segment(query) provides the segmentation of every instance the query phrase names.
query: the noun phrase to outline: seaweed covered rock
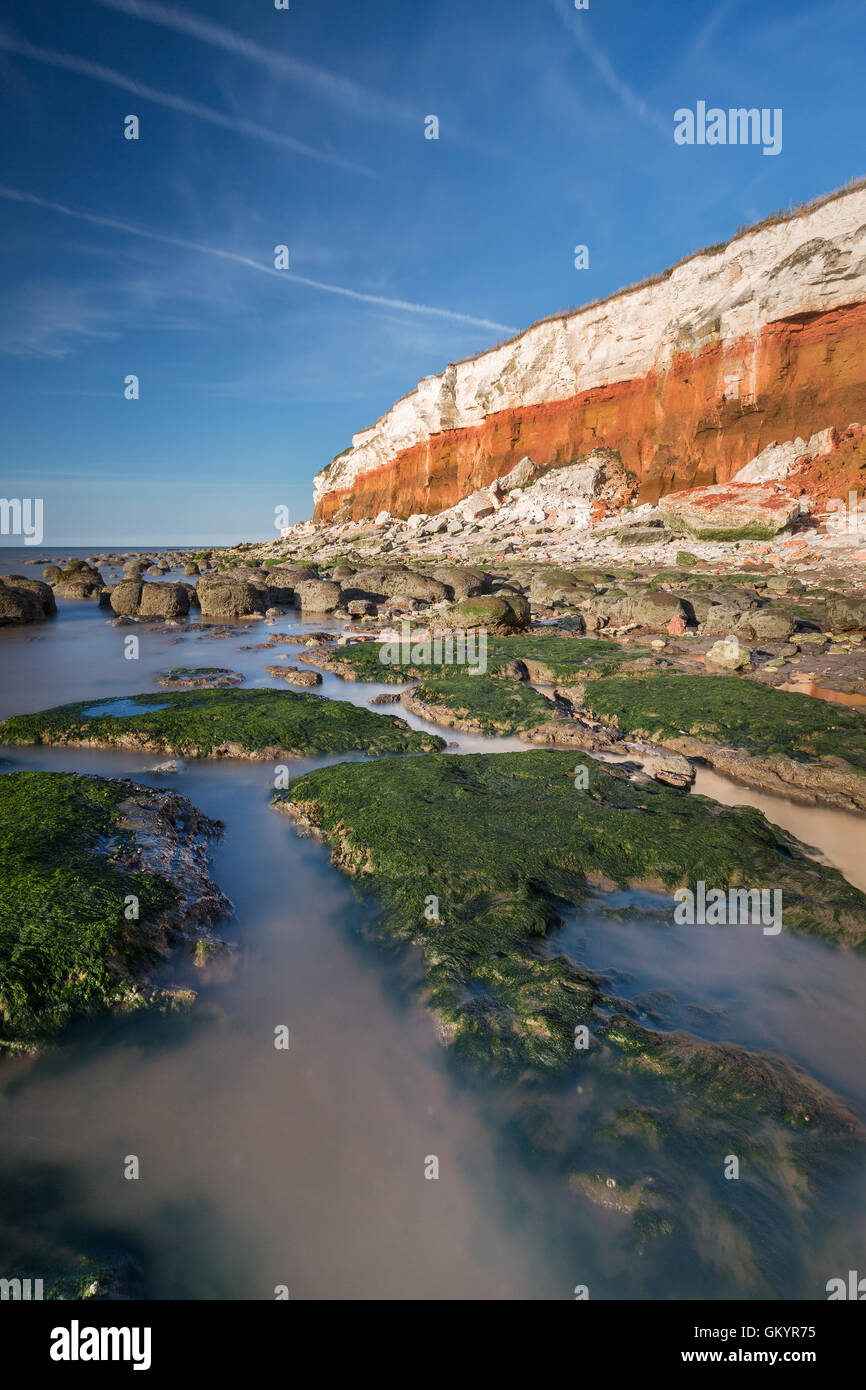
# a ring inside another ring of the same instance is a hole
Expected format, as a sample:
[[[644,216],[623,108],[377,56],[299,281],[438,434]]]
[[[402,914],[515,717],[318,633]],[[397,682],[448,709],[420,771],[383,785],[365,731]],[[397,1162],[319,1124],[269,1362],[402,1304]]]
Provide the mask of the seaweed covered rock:
[[[849,709],[800,694],[771,689],[757,682],[726,674],[693,675],[681,672],[634,670],[629,675],[611,674],[585,684],[582,705],[594,715],[613,724],[621,733],[648,739],[694,758],[699,758],[745,784],[810,803],[823,802],[848,810],[866,810],[866,715],[858,709]],[[737,638],[729,639],[728,650],[736,653],[741,646]]]
[[[533,574],[530,581],[529,596],[533,603],[550,605],[556,603],[563,603],[577,606],[585,599],[593,597],[595,592],[594,586],[580,583],[571,571],[548,567]]]
[[[366,934],[413,946],[424,962],[424,996],[435,1015],[440,1038],[466,1067],[502,1082],[507,1129],[546,1163],[579,1200],[598,1202],[618,1214],[638,1251],[675,1233],[687,1245],[689,1278],[697,1260],[719,1263],[719,1239],[740,1282],[766,1295],[803,1241],[807,1222],[827,1219],[822,1203],[828,1183],[864,1144],[864,1127],[838,1097],[783,1058],[681,1032],[655,1030],[639,1022],[637,1006],[577,958],[578,937],[558,931],[567,913],[612,888],[654,888],[658,894],[700,881],[731,893],[744,883],[777,883],[783,893],[785,926],[862,943],[866,938],[866,898],[751,808],[731,808],[651,784],[636,788],[616,770],[587,760],[586,779],[577,786],[573,753],[531,752],[345,763],[307,773],[273,799],[305,831],[325,840],[364,901],[372,899]],[[748,1168],[748,1183],[724,1184],[721,1157],[733,1151]],[[758,926],[682,928],[678,930],[758,930]]]
[[[446,629],[485,629],[490,635],[502,635],[528,629],[530,622],[530,604],[522,595],[500,593],[495,595],[479,595],[459,601],[436,615],[436,625]]]
[[[274,690],[203,689],[105,700],[78,702],[8,719],[0,725],[0,742],[11,744],[62,744],[147,750],[182,757],[234,757],[260,759],[359,749],[370,752],[424,751],[442,746],[441,738],[410,731],[403,720],[382,716],[342,701],[326,701],[305,693]]]
[[[0,849],[5,867],[0,887],[0,1050],[31,1048],[57,1033],[72,1017],[117,1005],[135,1007],[167,999],[166,991],[148,989],[148,974],[179,934],[204,934],[231,906],[209,878],[205,842],[221,830],[186,799],[129,782],[51,772],[17,772],[0,777]],[[126,915],[130,894],[137,899],[139,916],[132,921]]]
[[[409,711],[440,726],[473,733],[515,735],[532,734],[550,724],[555,715],[554,704],[527,684],[505,679],[489,679],[461,668],[452,669],[445,674],[425,676],[420,683],[402,695],[401,702]]]

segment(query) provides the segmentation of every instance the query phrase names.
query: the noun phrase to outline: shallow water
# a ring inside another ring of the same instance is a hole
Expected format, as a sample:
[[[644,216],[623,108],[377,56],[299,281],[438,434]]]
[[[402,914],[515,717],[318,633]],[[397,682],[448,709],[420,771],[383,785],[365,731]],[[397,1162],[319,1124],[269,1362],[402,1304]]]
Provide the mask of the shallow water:
[[[102,702],[83,708],[81,713],[84,717],[91,718],[108,717],[121,718],[138,714],[154,712],[168,707],[168,702],[138,702],[128,698]]]
[[[141,1251],[151,1298],[271,1298],[278,1283],[300,1298],[569,1298],[575,1282],[589,1282],[594,1297],[682,1296],[691,1274],[678,1247],[639,1261],[621,1249],[621,1228],[610,1214],[567,1197],[542,1165],[506,1144],[497,1120],[501,1097],[473,1090],[452,1070],[416,992],[418,965],[411,955],[395,956],[361,939],[365,912],[321,845],[302,838],[269,804],[274,771],[266,762],[192,762],[176,775],[148,771],[160,757],[64,748],[10,750],[11,765],[120,775],[174,788],[227,827],[213,850],[213,876],[236,906],[220,933],[237,947],[233,968],[202,973],[182,959],[166,969],[166,978],[195,986],[201,994],[191,1017],[109,1019],[76,1028],[53,1054],[5,1062],[0,1070],[0,1178],[49,1165],[60,1173],[61,1204],[85,1232],[111,1231]],[[550,944],[606,975],[619,995],[637,1001],[652,1026],[784,1052],[866,1115],[866,1084],[860,1066],[866,1035],[862,1019],[866,961],[791,934],[769,939],[749,928],[674,928],[666,899],[622,894],[592,901],[551,935]],[[31,629],[0,629],[0,718],[62,702],[155,692],[157,675],[176,665],[221,665],[245,674],[247,687],[279,685],[263,672],[280,652],[303,664],[304,648],[239,651],[273,633],[340,627],[325,621],[238,624],[216,639],[177,628],[111,627],[96,604],[61,602],[58,618]],[[864,887],[861,823],[851,816],[761,796],[702,770],[695,789],[725,802],[757,805]],[[860,1181],[852,1175],[842,1199],[846,1220],[831,1222],[810,1256],[815,1274],[794,1295],[819,1298],[827,1276],[855,1267],[864,1236]],[[369,706],[374,695],[398,687],[347,682],[325,673],[318,694]],[[456,752],[529,747],[519,741],[446,734]],[[691,1287],[705,1298],[736,1294],[736,1283],[702,1273]],[[283,1023],[292,1031],[289,1052],[274,1050],[274,1028]],[[140,1159],[141,1179],[124,1181],[122,1164],[129,1153]],[[424,1180],[425,1159],[439,1156],[440,1180]],[[140,637],[138,660],[124,657],[124,637]],[[384,708],[417,728],[431,727],[397,707]],[[298,773],[327,760],[296,760]]]

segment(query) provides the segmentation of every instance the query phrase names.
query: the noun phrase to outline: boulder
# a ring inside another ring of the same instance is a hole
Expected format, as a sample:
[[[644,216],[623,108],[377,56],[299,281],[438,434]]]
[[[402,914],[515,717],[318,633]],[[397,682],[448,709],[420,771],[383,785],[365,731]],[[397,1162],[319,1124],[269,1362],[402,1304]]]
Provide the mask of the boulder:
[[[38,598],[28,590],[2,585],[0,589],[0,625],[28,623],[44,619],[45,615]]]
[[[646,524],[630,524],[624,527],[615,534],[615,539],[618,544],[624,547],[632,546],[637,547],[667,543],[674,538],[673,532],[663,525],[650,522]]]
[[[464,520],[477,520],[483,517],[491,515],[495,510],[489,489],[485,488],[476,491],[465,498],[459,503],[457,509]]]
[[[283,666],[272,665],[265,668],[266,672],[274,678],[281,679],[287,683],[299,688],[309,688],[322,683],[322,676],[318,672],[299,668],[293,665]]]
[[[381,587],[385,595],[392,598],[412,598],[432,602],[439,602],[449,598],[449,591],[445,584],[429,576],[413,571],[397,571],[384,577]]]
[[[750,641],[763,642],[785,642],[793,632],[796,624],[794,618],[782,610],[769,607],[741,613],[734,629],[735,634]]]
[[[62,578],[62,572],[59,566],[55,564],[50,564],[45,566],[43,573],[43,579],[47,581],[49,580],[54,581]]]
[[[530,604],[522,595],[512,594],[480,595],[459,601],[436,617],[437,625],[447,629],[472,629],[485,628],[490,635],[503,635],[528,629],[530,622]]]
[[[278,578],[275,581],[269,573],[267,580],[263,583],[269,605],[286,606],[292,606],[295,601],[295,584]]]
[[[728,483],[690,489],[662,496],[658,508],[673,531],[705,540],[733,541],[744,539],[769,539],[791,525],[800,513],[802,500],[778,483]]]
[[[445,586],[451,599],[458,600],[488,592],[490,588],[490,579],[483,570],[468,566],[440,566],[431,571],[432,577]]]
[[[377,604],[369,599],[361,598],[349,600],[346,606],[350,617],[376,616],[377,612]]]
[[[846,596],[835,596],[828,601],[827,609],[828,623],[830,630],[835,632],[866,631],[866,595],[851,594]]]
[[[686,790],[695,781],[695,771],[688,759],[679,754],[665,750],[659,750],[644,758],[643,765],[644,771],[655,780],[678,789]]]
[[[617,622],[629,622],[658,631],[666,630],[673,617],[678,616],[688,621],[689,615],[681,600],[672,592],[637,588],[633,590],[610,589],[592,599],[589,605],[590,611],[600,617],[606,617]]]
[[[316,564],[300,563],[288,563],[266,568],[265,572],[268,585],[274,587],[283,586],[294,589],[301,581],[318,578],[318,570]]]
[[[707,636],[725,636],[735,630],[743,614],[749,610],[730,600],[709,603],[703,617],[700,616],[705,596],[696,596],[691,600],[702,625],[703,631]]]
[[[54,586],[54,595],[65,599],[86,600],[98,596],[104,586],[104,582],[101,577],[94,579],[91,575],[77,574],[59,579]]]
[[[140,578],[128,578],[120,582],[111,588],[110,595],[110,605],[115,614],[121,617],[128,617],[137,616],[143,583]]]
[[[360,595],[369,595],[384,598],[385,594],[384,583],[387,578],[399,572],[405,572],[405,566],[393,566],[365,566],[356,570],[352,576],[347,588]]]
[[[525,488],[539,476],[540,471],[538,467],[529,456],[524,456],[508,473],[497,479],[494,485],[500,492],[507,493],[516,488]]]
[[[189,597],[186,587],[179,583],[143,583],[138,610],[140,617],[176,618],[186,616],[189,611]]]
[[[266,592],[262,586],[257,586],[245,581],[219,576],[201,576],[196,586],[202,617],[221,618],[228,619],[263,615],[268,604]]]
[[[533,603],[549,605],[559,602],[576,606],[585,599],[594,595],[594,586],[578,583],[570,571],[553,568],[548,568],[533,574],[530,581],[529,597]]]
[[[46,617],[55,615],[57,611],[54,592],[50,586],[42,581],[31,579],[27,576],[14,575],[0,576],[0,585],[29,593],[35,597],[41,606],[42,610],[42,616]]]
[[[296,587],[296,592],[302,612],[325,613],[334,611],[342,604],[342,592],[339,585],[330,580],[318,579],[309,579],[299,583]]]
[[[708,665],[727,670],[736,670],[748,667],[751,661],[752,654],[749,648],[743,645],[735,634],[714,643],[713,647],[706,653],[705,661]]]
[[[773,441],[738,471],[733,480],[737,483],[761,483],[781,480],[794,470],[797,464],[829,453],[833,447],[834,429],[829,427],[813,435],[808,442],[799,437],[783,444]]]
[[[51,588],[43,582],[16,575],[0,576],[0,625],[23,624],[41,620],[57,612]]]

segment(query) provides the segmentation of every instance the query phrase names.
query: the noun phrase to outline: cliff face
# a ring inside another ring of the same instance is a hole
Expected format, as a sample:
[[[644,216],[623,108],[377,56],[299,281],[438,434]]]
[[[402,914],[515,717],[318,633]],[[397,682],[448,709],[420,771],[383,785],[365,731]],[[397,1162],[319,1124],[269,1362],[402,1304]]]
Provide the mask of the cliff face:
[[[384,508],[397,515],[438,512],[505,473],[526,453],[542,466],[564,464],[600,445],[616,449],[641,480],[641,501],[695,485],[724,482],[768,444],[866,420],[866,188],[860,187],[789,218],[742,234],[723,248],[697,254],[656,280],[579,311],[540,322],[507,343],[425,379],[371,427],[354,435],[352,447],[315,477],[315,519],[326,520],[351,499],[352,518],[372,517]]]

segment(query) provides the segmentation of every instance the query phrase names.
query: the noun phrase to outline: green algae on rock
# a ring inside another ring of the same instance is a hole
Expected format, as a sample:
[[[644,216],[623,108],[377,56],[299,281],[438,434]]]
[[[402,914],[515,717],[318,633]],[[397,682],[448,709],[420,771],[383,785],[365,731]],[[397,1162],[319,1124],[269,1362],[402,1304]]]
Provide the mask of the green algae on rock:
[[[210,666],[187,666],[173,668],[157,678],[158,685],[176,689],[227,688],[243,684],[245,677],[241,674],[230,669]]]
[[[708,887],[773,886],[783,892],[785,926],[856,946],[866,943],[866,896],[848,885],[839,873],[810,859],[796,841],[751,808],[727,808],[698,795],[687,796],[651,784],[635,786],[614,769],[586,760],[585,790],[576,788],[574,753],[531,751],[523,753],[482,754],[331,766],[300,776],[276,803],[331,841],[337,863],[383,899],[382,933],[421,944],[427,959],[432,1001],[455,1043],[483,1053],[490,1064],[565,1064],[573,1048],[574,991],[591,1013],[596,995],[585,979],[571,980],[567,969],[536,957],[530,944],[559,919],[562,906],[582,902],[594,880],[622,886],[660,885],[669,890],[703,881]],[[424,902],[430,894],[438,898],[440,922],[427,921]]]
[[[823,800],[847,809],[866,808],[866,716],[858,710],[830,704],[805,694],[785,692],[737,676],[645,671],[603,678],[585,686],[582,706],[626,735],[645,737],[691,757],[702,758],[738,779],[759,787],[808,800]]]
[[[488,735],[520,734],[537,730],[550,724],[556,714],[552,703],[527,684],[511,680],[494,679],[467,674],[465,669],[450,669],[447,674],[429,675],[402,696],[402,703],[408,710],[443,727]]]
[[[493,676],[508,674],[514,662],[522,662],[530,679],[564,684],[579,683],[626,669],[639,669],[649,661],[655,665],[662,664],[650,652],[637,649],[625,649],[614,641],[529,632],[524,634],[489,637],[486,650],[487,673]],[[395,644],[377,641],[350,643],[336,651],[311,651],[304,660],[348,679],[397,683],[434,674],[446,678],[465,676],[466,667],[448,657],[444,635],[441,647],[420,641],[408,643],[404,658],[382,661],[381,649]],[[415,624],[417,632],[435,630],[435,622]]]
[[[866,898],[751,808],[729,809],[700,796],[685,797],[652,785],[636,787],[612,769],[589,763],[586,789],[577,790],[573,754],[534,751],[335,765],[304,774],[274,800],[304,830],[330,843],[334,861],[377,906],[368,930],[381,940],[415,945],[422,952],[424,990],[444,1041],[473,1071],[515,1084],[505,1093],[510,1132],[549,1163],[575,1194],[608,1207],[629,1223],[630,1240],[641,1249],[654,1238],[687,1236],[704,1249],[711,1227],[730,1235],[730,1256],[745,1269],[744,1282],[767,1292],[770,1263],[783,1267],[801,1234],[813,1187],[819,1186],[865,1135],[843,1103],[787,1060],[681,1033],[657,1033],[635,1021],[636,1005],[615,995],[608,980],[558,952],[555,929],[565,911],[602,887],[641,885],[661,890],[702,880],[708,885],[773,884],[783,891],[786,926],[862,945],[866,937]],[[722,1157],[739,1154],[745,1179],[733,1193],[721,1180]]]
[[[154,708],[154,696],[145,694],[99,702],[99,708],[141,706],[141,712],[87,715],[94,702],[77,702],[29,715],[13,716],[0,726],[0,742],[8,744],[64,744],[150,750],[188,758],[230,756],[256,759],[357,750],[379,753],[429,750],[443,745],[436,736],[412,732],[401,719],[380,715],[345,702],[327,701],[308,694],[279,690],[204,690],[161,693],[158,708]]]
[[[0,854],[5,868],[0,884],[0,1051],[31,1048],[56,1034],[71,1018],[112,1006],[175,1005],[173,991],[148,991],[141,986],[147,971],[177,935],[207,929],[212,921],[229,911],[231,905],[209,880],[203,840],[220,832],[220,825],[203,816],[185,798],[128,782],[50,772],[15,772],[0,776]]]

